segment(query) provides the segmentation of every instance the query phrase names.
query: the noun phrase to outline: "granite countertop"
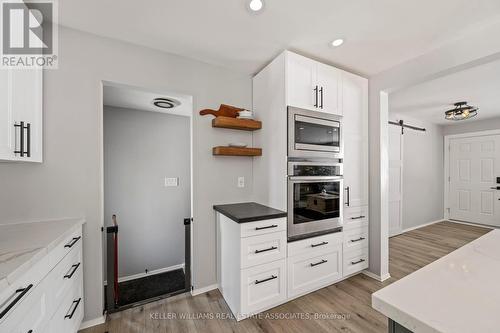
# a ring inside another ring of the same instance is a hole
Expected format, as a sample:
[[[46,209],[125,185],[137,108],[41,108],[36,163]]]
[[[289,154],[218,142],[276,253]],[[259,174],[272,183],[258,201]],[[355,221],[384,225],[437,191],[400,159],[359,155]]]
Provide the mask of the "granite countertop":
[[[12,224],[0,225],[0,293],[34,265],[38,260],[44,256],[78,227],[85,223],[84,218],[77,218],[75,219],[68,219]]]
[[[411,274],[374,293],[372,297],[372,306],[380,312],[415,333],[423,332],[456,333],[485,332],[498,332],[500,327],[500,230],[494,230]]]
[[[253,202],[248,202],[246,203],[229,204],[221,205],[214,205],[213,208],[218,212],[224,215],[234,221],[238,223],[244,223],[256,221],[286,217],[287,213],[270,207]]]

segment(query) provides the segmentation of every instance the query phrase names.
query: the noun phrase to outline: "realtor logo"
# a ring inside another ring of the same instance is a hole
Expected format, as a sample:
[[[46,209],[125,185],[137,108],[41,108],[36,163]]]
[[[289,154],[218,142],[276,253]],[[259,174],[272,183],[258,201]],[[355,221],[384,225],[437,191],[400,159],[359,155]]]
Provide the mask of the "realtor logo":
[[[57,44],[57,37],[56,2],[49,0],[26,0],[22,2],[11,0],[2,0],[2,52],[1,67],[16,68],[42,67],[47,68],[56,68],[57,64],[56,48]]]

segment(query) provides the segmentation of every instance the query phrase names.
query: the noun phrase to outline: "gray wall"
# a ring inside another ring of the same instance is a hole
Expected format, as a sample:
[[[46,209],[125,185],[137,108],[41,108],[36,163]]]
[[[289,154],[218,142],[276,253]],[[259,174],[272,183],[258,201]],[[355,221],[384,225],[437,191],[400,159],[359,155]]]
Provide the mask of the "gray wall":
[[[437,220],[443,219],[444,199],[444,162],[443,137],[442,130],[440,126],[403,115],[399,115],[390,113],[390,119],[396,121],[402,119],[409,124],[420,127],[426,128],[426,132],[415,131],[407,129],[403,137],[403,178],[402,182],[403,186],[402,201],[402,226],[403,230],[416,227]]]
[[[500,117],[493,118],[482,120],[478,120],[466,121],[455,123],[451,125],[442,126],[443,131],[443,135],[448,135],[465,133],[472,132],[491,130],[496,130],[500,129]]]
[[[150,271],[182,264],[185,260],[184,253],[184,229],[183,218],[191,216],[190,179],[190,118],[162,113],[110,107],[105,106],[104,111],[104,206],[105,225],[109,225],[113,214],[117,215],[120,228],[119,237],[120,241],[119,252],[119,277],[143,273],[146,269]],[[164,187],[164,177],[178,178],[178,187]]]
[[[84,255],[85,321],[102,316],[103,293],[102,250],[101,227],[103,220],[101,188],[102,174],[102,140],[100,136],[102,111],[102,79],[146,88],[156,91],[173,91],[193,96],[195,112],[204,108],[217,108],[221,102],[251,108],[251,80],[249,76],[231,72],[221,68],[169,54],[65,28],[59,28],[59,69],[44,71],[44,164],[0,163],[0,223],[6,223],[58,217],[85,216],[87,220],[84,230]],[[211,153],[212,146],[234,142],[251,143],[251,133],[211,128],[211,117],[202,117],[195,113],[193,127],[194,200],[193,247],[194,287],[198,288],[216,283],[215,238],[215,220],[212,204],[250,200],[252,191],[251,186],[252,167],[251,158],[214,158]],[[247,179],[245,188],[237,188],[237,176],[243,176]]]

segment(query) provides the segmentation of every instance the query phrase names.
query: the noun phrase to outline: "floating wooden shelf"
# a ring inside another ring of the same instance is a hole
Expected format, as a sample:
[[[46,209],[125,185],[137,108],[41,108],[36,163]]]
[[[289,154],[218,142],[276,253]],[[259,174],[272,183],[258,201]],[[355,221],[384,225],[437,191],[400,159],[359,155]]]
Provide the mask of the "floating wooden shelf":
[[[220,116],[212,119],[212,127],[223,128],[235,129],[239,130],[252,131],[256,130],[261,129],[262,123],[259,121],[248,119],[243,119]]]
[[[233,147],[219,146],[213,148],[213,155],[224,156],[261,156],[262,154],[262,149],[260,148],[243,148]]]

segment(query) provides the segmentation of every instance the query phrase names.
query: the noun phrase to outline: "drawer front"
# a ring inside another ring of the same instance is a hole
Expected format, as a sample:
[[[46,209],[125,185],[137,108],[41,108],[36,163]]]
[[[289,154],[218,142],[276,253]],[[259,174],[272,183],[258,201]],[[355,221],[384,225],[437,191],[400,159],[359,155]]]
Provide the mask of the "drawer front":
[[[65,256],[47,276],[48,292],[48,307],[50,315],[52,315],[72,287],[74,289],[74,282],[78,277],[80,272],[83,271],[82,258],[82,249],[81,242],[72,247],[69,253]]]
[[[287,238],[286,231],[278,232],[251,237],[241,238],[241,268],[246,268],[282,259],[286,257]]]
[[[311,257],[306,254],[288,258],[288,296],[289,298],[301,295],[330,284],[334,283],[342,278],[342,244],[337,244],[334,248],[330,248],[333,252],[318,254]]]
[[[286,299],[286,261],[283,259],[274,262],[253,267],[241,271],[241,311],[240,315],[246,316],[252,313],[256,313],[285,301]]]
[[[47,300],[46,287],[43,281],[37,286],[31,287],[26,297],[20,300],[16,307],[0,324],[0,332],[13,333],[25,333],[30,331],[35,332],[43,332],[48,322],[48,316],[46,311],[47,307]]]
[[[314,256],[316,253],[325,251],[325,249],[336,249],[338,244],[342,244],[343,240],[343,232],[337,232],[339,233],[334,233],[315,237],[289,243],[288,244],[288,257],[291,257],[302,254],[307,254],[310,256]]]
[[[368,238],[369,240],[368,231],[368,226],[357,228],[344,231],[344,251],[348,251],[356,249],[360,249],[368,247]]]
[[[71,250],[73,248],[82,243],[82,230],[80,226],[79,228],[70,235],[61,243],[49,253],[49,257],[51,261],[50,265],[53,267],[57,265]]]
[[[361,249],[349,251],[344,251],[344,262],[343,267],[344,277],[361,271],[368,268],[369,259],[368,256],[368,248]]]
[[[348,207],[344,208],[344,231],[350,229],[357,228],[368,225],[369,217],[369,213],[368,206],[363,206],[359,207]]]
[[[277,219],[274,219],[245,223],[240,224],[241,237],[246,237],[272,233],[280,231],[286,231],[286,218],[281,218]]]
[[[83,274],[79,271],[77,278],[74,282],[56,311],[50,321],[48,332],[53,332],[76,333],[78,330],[82,321],[84,312],[83,305],[83,282],[82,278]]]

